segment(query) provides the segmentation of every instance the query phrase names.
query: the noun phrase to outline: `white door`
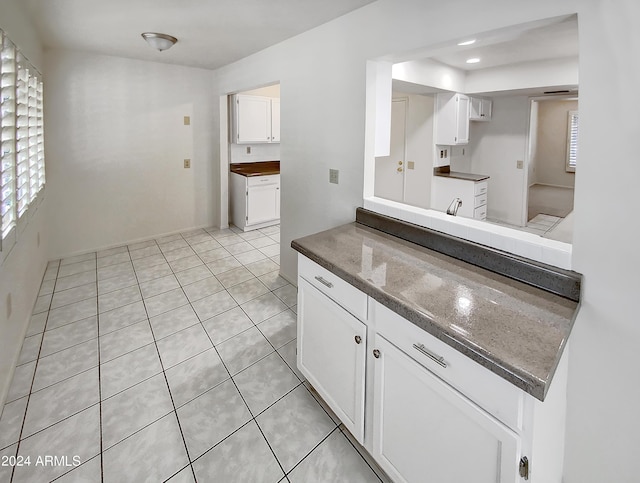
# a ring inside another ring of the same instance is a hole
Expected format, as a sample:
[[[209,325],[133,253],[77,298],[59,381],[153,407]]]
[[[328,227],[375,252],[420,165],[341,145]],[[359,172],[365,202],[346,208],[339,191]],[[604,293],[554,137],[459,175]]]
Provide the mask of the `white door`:
[[[377,334],[373,344],[369,346],[374,368],[374,397],[373,456],[395,482],[423,483],[514,483],[520,481],[518,471],[520,448],[520,438],[513,432],[425,368]],[[373,353],[374,349],[379,351],[377,359]]]
[[[237,125],[236,127],[237,143],[265,142],[269,142],[271,137],[271,99],[267,97],[243,95],[238,95],[236,98],[236,107],[237,111],[236,120]]]
[[[404,187],[406,144],[406,123],[407,99],[394,99],[392,103],[391,122],[391,133],[390,156],[382,157],[376,157],[374,194],[375,196],[395,201],[403,202],[404,198]]]
[[[359,442],[363,444],[364,430],[364,400],[366,344],[366,326],[329,298],[302,278],[298,278],[298,322],[297,357],[299,369]]]
[[[280,205],[279,194],[279,184],[269,184],[267,185],[249,186],[247,190],[247,225],[265,222],[279,218]]]

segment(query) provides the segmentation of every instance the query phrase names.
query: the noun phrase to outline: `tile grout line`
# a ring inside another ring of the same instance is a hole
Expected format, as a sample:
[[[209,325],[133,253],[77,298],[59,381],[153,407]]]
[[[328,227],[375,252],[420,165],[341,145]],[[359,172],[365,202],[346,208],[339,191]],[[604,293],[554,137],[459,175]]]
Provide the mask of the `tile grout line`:
[[[22,441],[22,437],[31,398],[33,386],[34,384],[43,343],[51,309],[51,305],[53,301],[53,292],[50,300],[45,323],[43,330],[37,357],[36,356],[34,370],[31,380],[31,383],[27,397],[27,403],[25,407],[25,412],[22,419],[22,423],[18,437],[18,440],[16,448],[16,456],[19,455],[20,448]],[[54,292],[57,280],[61,265],[61,259],[56,270],[56,277],[54,283]],[[10,482],[12,482],[15,474],[15,466],[14,466],[11,473]],[[41,281],[41,287],[44,280],[44,274],[42,283]],[[30,318],[34,317],[32,313]]]
[[[175,418],[177,423],[185,450],[189,467],[191,468],[191,472],[196,482],[197,480],[193,466],[191,463],[191,459],[184,432],[182,428],[173,396],[166,373],[165,365],[163,361],[157,344],[157,340],[154,332],[146,305],[143,297],[143,306],[147,315],[147,319],[151,332],[158,357],[161,365],[163,377],[167,388],[173,409],[172,413],[175,414]],[[139,288],[139,282],[137,274],[134,268],[134,274],[138,283]],[[153,424],[163,418],[159,418],[159,419],[149,424]],[[165,260],[164,253],[160,252]],[[179,473],[183,469],[179,469]],[[141,289],[140,292],[142,297]]]
[[[97,345],[98,367],[98,385],[99,407],[99,424],[100,446],[100,474],[101,482],[104,482],[104,457],[103,455],[104,451],[103,433],[102,402],[101,365],[101,355],[100,332],[100,305],[98,273],[97,252],[96,253],[96,310],[97,332],[97,337],[98,341]]]

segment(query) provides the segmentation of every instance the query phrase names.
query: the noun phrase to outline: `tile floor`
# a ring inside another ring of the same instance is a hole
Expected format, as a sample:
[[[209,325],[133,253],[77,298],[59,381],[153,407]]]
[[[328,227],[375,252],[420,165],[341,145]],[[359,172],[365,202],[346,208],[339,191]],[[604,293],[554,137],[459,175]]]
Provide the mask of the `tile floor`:
[[[295,364],[296,288],[279,276],[279,226],[243,233],[235,227],[225,230],[197,230],[49,263],[0,422],[0,482],[161,482],[270,482],[379,481],[386,478],[362,451],[305,382]]]
[[[522,227],[508,224],[497,220],[488,219],[489,222],[509,227],[514,229],[531,233],[543,236],[548,232],[554,229],[564,218],[560,217],[543,214],[538,214],[532,219],[528,221],[526,226]]]

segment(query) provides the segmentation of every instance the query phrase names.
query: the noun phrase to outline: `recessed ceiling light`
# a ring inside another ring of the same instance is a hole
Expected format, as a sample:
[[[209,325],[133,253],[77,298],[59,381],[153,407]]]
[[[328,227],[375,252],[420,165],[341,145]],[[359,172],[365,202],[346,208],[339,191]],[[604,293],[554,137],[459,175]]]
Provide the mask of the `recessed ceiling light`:
[[[471,64],[479,63],[480,62],[480,58],[470,58],[466,60],[466,63]]]
[[[471,39],[469,40],[463,41],[458,43],[457,45],[460,46],[472,45],[473,44],[476,42],[476,39]]]

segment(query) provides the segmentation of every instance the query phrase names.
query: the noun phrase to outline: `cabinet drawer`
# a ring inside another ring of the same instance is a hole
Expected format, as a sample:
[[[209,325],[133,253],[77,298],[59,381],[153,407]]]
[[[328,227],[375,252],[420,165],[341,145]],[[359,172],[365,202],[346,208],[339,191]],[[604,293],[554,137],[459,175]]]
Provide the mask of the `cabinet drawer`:
[[[475,196],[486,194],[488,189],[488,185],[487,181],[483,181],[481,182],[476,182],[474,187],[475,189]]]
[[[367,319],[367,295],[324,268],[302,255],[298,255],[298,270],[299,276],[303,278],[323,293],[332,299],[357,318],[364,321]]]
[[[487,193],[476,196],[475,195],[474,202],[474,208],[477,208],[483,206],[487,204]]]
[[[279,175],[268,175],[266,176],[252,176],[247,178],[247,186],[253,186],[269,184],[279,184]]]
[[[445,381],[496,418],[513,429],[521,429],[522,423],[524,392],[469,358],[371,298],[370,316],[377,332],[418,363]],[[440,359],[444,366],[433,359]]]
[[[473,218],[475,219],[482,220],[486,220],[487,214],[487,212],[486,205],[484,205],[474,209],[474,214]]]

